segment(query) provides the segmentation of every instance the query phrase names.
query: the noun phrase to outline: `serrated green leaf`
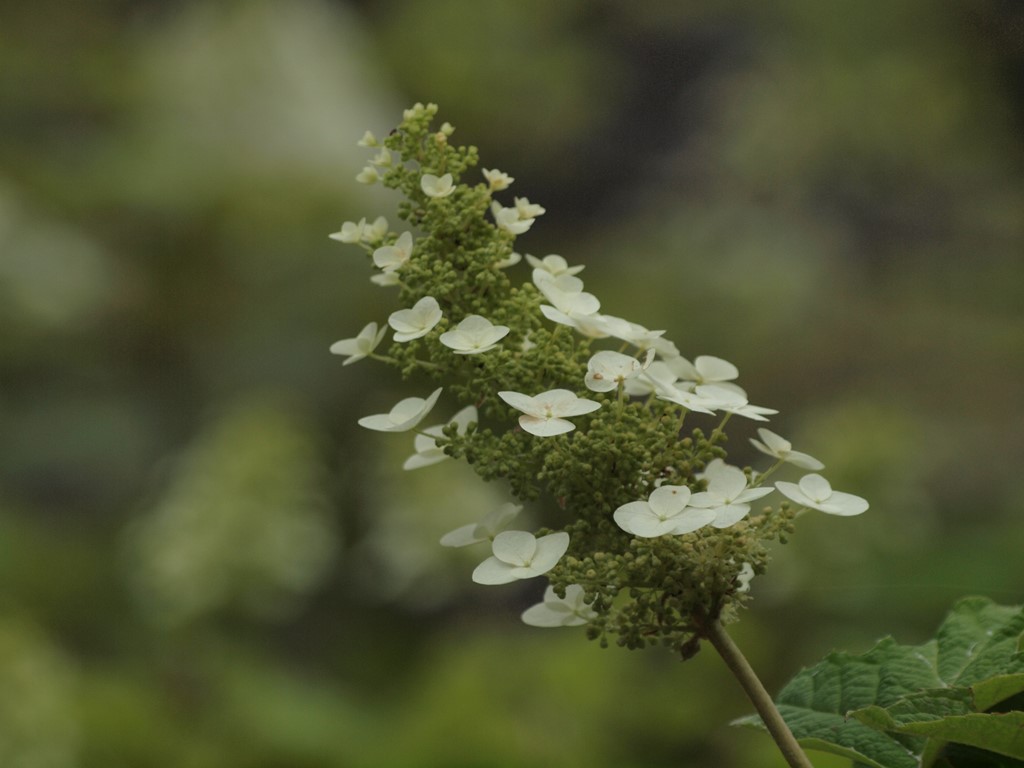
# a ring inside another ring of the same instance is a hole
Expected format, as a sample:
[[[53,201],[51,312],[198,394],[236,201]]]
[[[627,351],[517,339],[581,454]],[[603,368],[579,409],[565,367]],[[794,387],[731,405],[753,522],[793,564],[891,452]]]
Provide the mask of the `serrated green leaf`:
[[[1024,692],[1024,673],[1014,673],[1016,674],[999,675],[977,683],[971,687],[976,711],[982,712],[987,711],[996,705]]]
[[[948,685],[971,685],[995,676],[1015,672],[1024,672],[1024,660],[1019,652],[1019,644],[1024,628],[1024,613],[1019,606],[998,606],[986,598],[970,597],[959,601],[939,629],[936,637],[939,646],[937,675]]]
[[[854,721],[848,721],[841,715],[817,712],[787,705],[779,705],[778,709],[803,749],[811,749],[837,755],[871,768],[917,768],[918,762],[913,753],[885,734]],[[760,718],[755,715],[736,720],[732,724],[764,728]]]
[[[1015,712],[990,714],[978,713],[948,717],[937,720],[909,723],[901,727],[902,731],[981,748],[1012,758],[1024,759],[1024,712]]]
[[[984,598],[971,597],[958,601],[939,629],[935,639],[918,646],[905,646],[888,637],[864,654],[831,653],[820,663],[797,674],[776,698],[779,709],[799,742],[809,748],[821,749],[876,768],[916,768],[920,765],[940,765],[943,761],[946,742],[964,743],[1014,757],[1024,741],[1024,723],[1019,734],[1013,733],[1014,719],[988,720],[1002,715],[980,713],[1024,691],[1024,656],[1020,651],[1024,628],[1024,610],[1020,607],[999,606]],[[741,723],[760,726],[759,718],[746,718]]]

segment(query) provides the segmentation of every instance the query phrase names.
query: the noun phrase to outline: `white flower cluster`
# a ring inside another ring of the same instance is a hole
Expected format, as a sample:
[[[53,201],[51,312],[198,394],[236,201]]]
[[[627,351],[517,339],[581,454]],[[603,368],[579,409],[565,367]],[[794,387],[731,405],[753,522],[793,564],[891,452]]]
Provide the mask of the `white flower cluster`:
[[[543,298],[537,309],[550,322],[569,327],[588,339],[614,339],[624,342],[619,350],[602,350],[592,354],[580,387],[607,397],[600,401],[580,397],[573,390],[558,388],[531,394],[495,388],[495,395],[518,412],[518,428],[541,439],[568,434],[578,427],[571,419],[598,411],[609,398],[615,398],[621,410],[630,397],[657,399],[677,405],[685,413],[724,414],[723,423],[734,415],[763,422],[778,411],[750,403],[746,392],[735,383],[740,373],[733,363],[707,354],[687,360],[661,330],[652,330],[623,318],[602,313],[600,299],[586,291],[578,274],[584,269],[553,253],[542,258],[524,255],[532,270],[532,284]],[[698,477],[700,491],[683,485],[653,483],[648,497],[621,504],[612,515],[620,529],[638,538],[687,535],[707,526],[724,530],[748,516],[753,502],[777,491],[802,507],[845,517],[866,511],[866,500],[834,490],[820,474],[807,474],[797,483],[763,484],[784,462],[815,473],[823,464],[763,427],[751,444],[776,461],[766,472],[750,474],[715,458]],[[554,568],[569,548],[569,535],[563,532],[537,537],[528,532],[502,530],[521,508],[508,504],[480,521],[448,533],[440,542],[449,547],[490,541],[492,554],[473,571],[473,581],[493,586],[542,575]],[[380,272],[372,279],[383,286],[400,283],[402,270],[415,253],[413,233],[390,234],[383,218],[369,224],[363,219],[346,223],[331,238],[364,247]],[[449,319],[448,327],[436,340],[457,355],[483,355],[499,347],[511,330],[478,314]],[[536,626],[567,626],[586,623],[595,615],[584,601],[584,588],[572,584],[561,599],[550,588],[543,601],[524,612],[523,621]],[[398,344],[429,336],[443,319],[441,304],[432,296],[424,296],[411,307],[392,312],[387,324]],[[407,431],[415,429],[438,400],[440,388],[427,398],[407,397],[388,412],[359,419],[361,426],[378,431]],[[512,235],[524,234],[546,209],[518,196],[511,207],[490,203],[496,228]],[[421,429],[414,440],[415,453],[405,461],[404,469],[424,467],[444,460],[444,424]],[[387,330],[371,322],[354,338],[335,342],[330,352],[346,356],[345,365],[374,355]],[[424,172],[419,185],[430,206],[460,190],[450,173],[439,176]],[[488,193],[507,189],[514,179],[497,169],[483,170]],[[479,418],[475,407],[469,405],[449,420],[460,436]],[[362,175],[369,179],[392,161],[384,149]],[[754,571],[744,562],[738,584],[741,591],[747,590]],[[515,252],[492,265],[505,270],[524,258]],[[377,146],[370,134],[363,140],[366,146]]]

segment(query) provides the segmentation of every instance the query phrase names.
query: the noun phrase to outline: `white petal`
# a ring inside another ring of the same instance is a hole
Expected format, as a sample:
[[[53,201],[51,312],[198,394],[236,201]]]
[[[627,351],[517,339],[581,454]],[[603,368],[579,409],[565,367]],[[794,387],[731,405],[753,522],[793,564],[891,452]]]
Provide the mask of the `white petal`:
[[[705,355],[697,357],[694,362],[694,366],[701,376],[701,379],[706,382],[715,382],[728,381],[737,378],[739,374],[738,369],[731,363],[720,358]]]
[[[530,564],[538,548],[538,540],[530,533],[523,531],[505,531],[495,536],[492,546],[494,556],[507,564],[515,566],[525,566]]]
[[[723,464],[721,468],[716,470],[709,478],[708,492],[723,499],[732,500],[744,490],[747,484],[747,479],[741,469]]]
[[[538,405],[533,397],[528,396],[524,394],[512,391],[499,391],[498,396],[509,405],[516,409],[533,416],[543,416],[543,408]]]
[[[765,445],[761,448],[764,452],[777,457],[781,457],[791,451],[792,447],[791,443],[773,432],[765,428],[758,428],[758,434]],[[757,445],[757,441],[751,440]]]
[[[855,495],[837,491],[833,491],[827,503],[817,507],[823,512],[840,516],[853,516],[858,515],[866,511],[869,507],[869,503],[864,499]]]
[[[816,474],[810,474],[804,476],[799,482],[800,490],[809,498],[817,502],[822,502],[827,501],[832,494],[831,486],[823,476]]]
[[[710,524],[716,528],[726,528],[734,524],[745,517],[750,512],[750,506],[747,504],[738,504],[734,503],[715,508],[715,518]]]
[[[521,620],[528,625],[543,628],[548,628],[566,626],[575,618],[571,610],[566,606],[559,604],[538,603],[526,609],[521,615]]]
[[[824,469],[825,465],[817,459],[805,453],[797,451],[791,451],[785,456],[785,461],[800,468],[815,471]]]
[[[812,506],[815,502],[806,496],[797,484],[791,482],[781,481],[776,481],[775,486],[778,491],[791,500],[803,506]]]
[[[747,503],[759,499],[772,493],[775,489],[771,487],[760,487],[756,488],[749,488],[745,489],[732,500],[737,503]]]
[[[674,525],[671,531],[672,534],[679,535],[692,532],[715,520],[717,516],[716,510],[712,509],[697,509],[690,506],[680,514],[671,519]]]
[[[402,465],[403,470],[412,470],[429,466],[445,461],[450,457],[439,448],[436,448],[431,450],[419,452],[408,457]]]
[[[543,574],[552,569],[566,552],[570,542],[569,534],[565,532],[559,532],[544,536],[536,540],[536,550],[529,568],[537,575]]]
[[[653,491],[649,498],[649,504],[651,508],[659,517],[666,518],[677,514],[683,510],[689,502],[691,495],[691,491],[687,486],[671,485],[662,485]]]
[[[472,579],[475,583],[486,585],[496,585],[510,583],[518,579],[512,572],[515,567],[503,562],[492,556],[478,565],[473,572]]]
[[[479,532],[486,538],[492,538],[499,532],[505,528],[510,521],[516,517],[523,507],[513,503],[504,503],[499,507],[486,515],[482,521],[478,524]]]
[[[575,425],[571,422],[564,419],[556,418],[539,418],[524,414],[520,416],[518,422],[523,430],[536,436],[544,437],[567,433],[576,429]]]
[[[440,545],[448,547],[461,547],[470,545],[486,539],[474,537],[474,532],[478,526],[477,524],[469,524],[446,533],[440,540]]]

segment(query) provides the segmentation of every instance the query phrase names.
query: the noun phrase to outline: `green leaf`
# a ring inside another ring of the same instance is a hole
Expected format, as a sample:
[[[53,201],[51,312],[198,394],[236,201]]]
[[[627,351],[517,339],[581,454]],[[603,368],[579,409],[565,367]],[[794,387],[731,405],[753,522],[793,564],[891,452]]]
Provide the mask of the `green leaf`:
[[[932,721],[924,721],[907,724],[901,727],[902,731],[981,748],[1017,759],[1024,759],[1024,712],[1015,711],[1007,713],[973,713],[965,715],[948,717]]]
[[[916,768],[920,766],[960,766],[960,761],[951,759],[948,746],[965,745],[1012,758],[1024,757],[1024,712],[988,713],[996,704],[1009,702],[1024,691],[1024,654],[1020,652],[1024,630],[1024,610],[1020,607],[999,606],[984,598],[972,597],[959,601],[940,627],[935,638],[919,646],[904,646],[887,637],[863,655],[832,652],[819,664],[801,671],[777,696],[778,709],[803,747],[837,754],[873,768]],[[758,717],[747,717],[736,723],[763,727]]]

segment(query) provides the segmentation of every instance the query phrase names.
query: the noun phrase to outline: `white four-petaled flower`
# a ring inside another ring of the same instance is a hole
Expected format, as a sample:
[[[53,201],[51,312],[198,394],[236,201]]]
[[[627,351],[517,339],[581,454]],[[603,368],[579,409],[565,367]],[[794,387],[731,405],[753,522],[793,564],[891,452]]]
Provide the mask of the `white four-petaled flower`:
[[[449,458],[442,446],[438,445],[437,438],[442,438],[445,424],[439,424],[424,429],[421,434],[416,434],[414,438],[414,448],[416,452],[403,463],[403,469],[409,470],[432,465]],[[458,434],[464,434],[468,424],[478,420],[477,410],[473,405],[469,405],[457,412],[448,423],[456,423]]]
[[[532,397],[514,391],[502,391],[497,394],[512,407],[523,412],[519,419],[520,426],[526,431],[534,435],[543,437],[566,433],[575,429],[575,425],[566,418],[591,413],[601,407],[601,403],[577,397],[573,392],[563,389],[553,389]]]
[[[508,188],[515,180],[507,174],[497,169],[488,169],[484,168],[482,173],[492,191],[501,191]]]
[[[546,209],[539,205],[531,203],[527,197],[515,197],[514,202],[515,208],[518,212],[521,219],[533,219],[545,213]]]
[[[653,491],[647,500],[630,502],[617,508],[613,514],[614,521],[625,531],[639,537],[650,538],[669,534],[678,535],[692,532],[716,519],[716,511],[705,508],[696,508],[688,506],[691,496],[690,490],[687,486],[663,485]]]
[[[442,344],[454,350],[456,354],[476,354],[488,351],[496,347],[498,342],[510,332],[509,327],[501,325],[494,325],[484,317],[477,315],[470,315],[465,318],[453,329],[441,334],[439,339]]]
[[[446,173],[439,177],[433,174],[427,173],[422,175],[420,185],[423,192],[428,196],[434,198],[443,198],[449,196],[455,191],[455,187],[452,174]]]
[[[387,329],[383,327],[379,329],[376,322],[371,322],[363,328],[359,334],[354,338],[340,340],[331,345],[330,352],[333,354],[349,356],[342,365],[349,365],[370,355],[383,339]]]
[[[412,308],[396,311],[389,316],[389,324],[395,331],[394,338],[395,342],[404,342],[425,336],[431,330],[435,327],[442,317],[442,312],[436,299],[429,295],[420,299]]]
[[[641,371],[643,367],[641,362],[635,358],[624,354],[612,351],[601,351],[594,354],[588,362],[588,371],[585,377],[585,386],[593,392],[608,392],[617,388],[628,380],[637,376]]]
[[[852,516],[861,514],[868,509],[869,505],[865,499],[854,495],[833,490],[825,478],[817,474],[810,474],[803,477],[798,484],[782,481],[777,482],[775,486],[781,493],[799,504],[830,514],[842,516]]]
[[[564,257],[554,254],[547,255],[541,259],[531,255],[526,254],[525,258],[534,269],[539,269],[548,273],[554,277],[564,274],[570,275],[574,275],[585,269],[582,265],[570,267]]]
[[[747,476],[738,468],[727,465],[720,459],[714,459],[706,467],[703,476],[707,483],[707,490],[693,494],[689,502],[691,506],[710,509],[716,514],[711,526],[718,528],[726,528],[736,523],[749,513],[751,502],[772,492],[773,488],[747,488]]]
[[[522,531],[504,531],[495,535],[492,545],[493,556],[478,565],[472,575],[472,580],[477,583],[487,585],[505,584],[520,579],[527,579],[542,575],[553,568],[569,547],[569,534],[564,532],[549,534],[538,539],[532,534]]]
[[[358,182],[369,185],[376,183],[381,177],[376,167],[372,166],[366,166],[355,178]]]
[[[372,415],[359,419],[359,425],[375,431],[396,432],[407,431],[416,427],[434,406],[442,390],[438,388],[427,399],[415,397],[405,398],[393,407],[389,413]]]
[[[824,464],[808,454],[792,450],[791,443],[775,433],[765,428],[759,428],[758,433],[761,440],[750,438],[750,442],[761,452],[778,459],[804,469],[816,471],[824,468]]]
[[[564,598],[559,598],[551,586],[547,586],[542,602],[527,608],[521,615],[522,621],[530,626],[543,627],[582,626],[597,617],[597,613],[584,601],[585,593],[581,585],[574,584],[567,587]]]
[[[357,222],[347,221],[343,223],[339,231],[328,235],[329,238],[344,243],[357,243],[362,241],[367,225],[366,219],[362,218]]]
[[[521,218],[519,210],[514,207],[503,207],[496,201],[492,203],[491,210],[496,224],[499,228],[509,232],[514,235],[519,235],[524,233],[529,230],[535,220],[534,218]]]
[[[505,503],[496,509],[491,511],[478,523],[469,524],[446,533],[440,540],[441,546],[454,547],[462,547],[485,541],[492,541],[518,514],[522,510],[522,506],[512,503]]]
[[[677,357],[668,362],[680,380],[693,382],[697,384],[711,384],[732,381],[738,377],[738,369],[730,362],[714,356],[703,355],[696,358],[693,363],[682,357]]]
[[[600,309],[600,302],[593,294],[583,291],[583,282],[577,277],[567,274],[562,274],[556,277],[544,270],[535,269],[532,275],[534,284],[555,308],[559,312],[572,318],[593,315]],[[540,308],[544,311],[544,305]]]
[[[393,272],[399,270],[409,259],[413,250],[413,240],[411,232],[403,232],[393,244],[379,247],[374,251],[372,257],[375,265],[385,272]]]

